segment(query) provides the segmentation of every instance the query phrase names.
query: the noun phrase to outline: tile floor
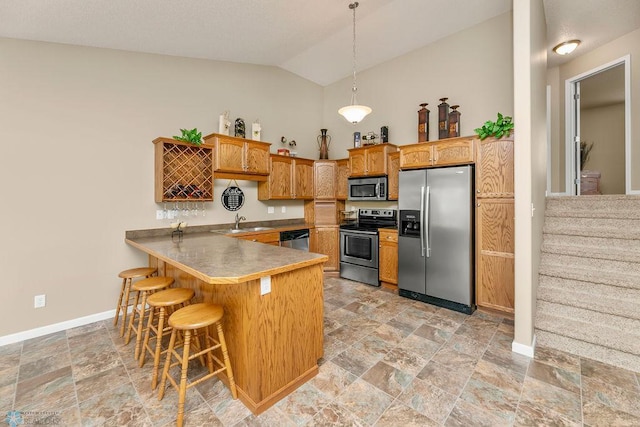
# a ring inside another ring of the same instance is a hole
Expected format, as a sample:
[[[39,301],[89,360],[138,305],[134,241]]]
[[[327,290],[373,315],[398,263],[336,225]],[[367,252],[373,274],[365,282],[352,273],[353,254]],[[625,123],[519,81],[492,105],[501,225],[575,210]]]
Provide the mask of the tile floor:
[[[640,374],[546,348],[537,348],[534,360],[510,352],[513,330],[512,321],[478,312],[470,316],[399,297],[385,290],[337,278],[327,278],[325,282],[325,353],[317,376],[260,416],[253,416],[216,378],[200,384],[188,392],[185,425],[220,426],[369,426],[543,426],[640,426]],[[177,399],[175,390],[169,389],[161,402],[150,389],[150,363],[139,369],[133,360],[133,341],[126,347],[110,321],[103,321],[0,348],[0,417],[12,410],[21,411],[23,424],[162,426],[174,424]],[[204,373],[196,364],[190,375],[192,379]]]

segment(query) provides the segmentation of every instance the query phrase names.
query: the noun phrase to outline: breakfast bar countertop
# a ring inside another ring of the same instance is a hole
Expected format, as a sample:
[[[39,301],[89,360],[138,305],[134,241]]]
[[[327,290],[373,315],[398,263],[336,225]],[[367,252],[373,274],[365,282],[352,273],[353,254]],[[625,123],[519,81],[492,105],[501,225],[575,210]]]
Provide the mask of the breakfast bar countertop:
[[[324,255],[248,241],[214,233],[185,234],[180,241],[173,241],[170,235],[158,237],[126,238],[125,242],[146,253],[186,272],[209,284],[227,284],[242,283],[262,277],[278,274],[309,266],[326,262],[329,258]]]

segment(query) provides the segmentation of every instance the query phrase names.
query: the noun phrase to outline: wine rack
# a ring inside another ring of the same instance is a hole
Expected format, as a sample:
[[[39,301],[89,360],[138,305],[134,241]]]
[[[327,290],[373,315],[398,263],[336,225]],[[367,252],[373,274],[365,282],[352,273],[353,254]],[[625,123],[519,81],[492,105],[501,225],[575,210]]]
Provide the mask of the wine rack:
[[[153,142],[155,146],[155,202],[176,201],[213,201],[213,149],[206,147],[198,146],[168,138],[156,138]]]

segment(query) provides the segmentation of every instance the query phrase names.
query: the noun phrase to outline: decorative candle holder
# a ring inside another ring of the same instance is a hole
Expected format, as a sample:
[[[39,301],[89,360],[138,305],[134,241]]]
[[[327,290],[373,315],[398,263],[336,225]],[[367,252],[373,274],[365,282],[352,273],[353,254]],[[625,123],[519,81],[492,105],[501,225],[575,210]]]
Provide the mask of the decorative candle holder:
[[[418,112],[418,142],[425,142],[429,140],[429,116],[430,110],[425,107],[429,104],[427,103],[420,104],[421,108]]]
[[[438,105],[438,123],[439,139],[448,138],[449,128],[448,123],[449,125],[449,104],[445,103],[448,98],[440,98],[441,104]]]

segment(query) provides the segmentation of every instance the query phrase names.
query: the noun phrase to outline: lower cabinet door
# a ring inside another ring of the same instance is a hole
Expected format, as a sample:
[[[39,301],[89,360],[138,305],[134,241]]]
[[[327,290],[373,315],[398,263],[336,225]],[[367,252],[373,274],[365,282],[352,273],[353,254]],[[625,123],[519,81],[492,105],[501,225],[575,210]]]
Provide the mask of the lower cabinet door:
[[[329,260],[325,263],[324,268],[325,271],[339,271],[339,226],[326,226],[324,227],[316,227],[314,231],[316,239],[316,252],[329,256]]]

